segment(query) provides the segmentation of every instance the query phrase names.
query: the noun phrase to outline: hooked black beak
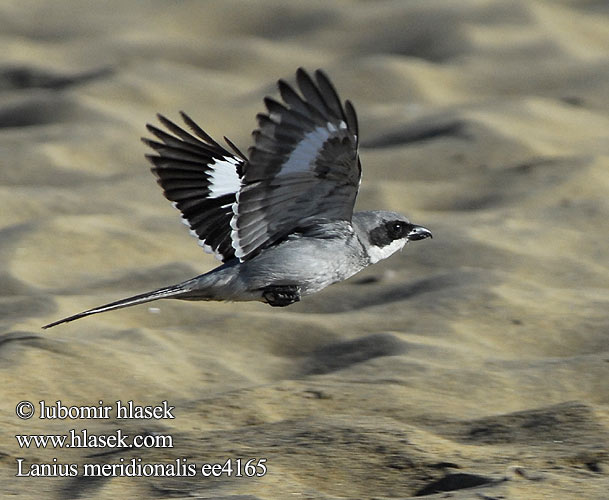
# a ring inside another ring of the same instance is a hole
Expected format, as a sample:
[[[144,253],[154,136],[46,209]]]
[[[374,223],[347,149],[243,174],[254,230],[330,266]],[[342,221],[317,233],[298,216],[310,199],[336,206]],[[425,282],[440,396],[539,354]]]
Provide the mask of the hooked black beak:
[[[428,238],[433,238],[431,231],[426,228],[422,226],[413,225],[412,229],[410,231],[407,235],[407,239],[411,241],[415,241],[422,240]]]

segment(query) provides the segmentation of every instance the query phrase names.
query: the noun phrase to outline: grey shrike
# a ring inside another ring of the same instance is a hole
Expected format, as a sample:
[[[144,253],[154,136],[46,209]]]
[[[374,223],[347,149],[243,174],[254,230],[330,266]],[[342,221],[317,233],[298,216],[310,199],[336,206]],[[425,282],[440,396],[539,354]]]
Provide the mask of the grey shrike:
[[[181,115],[190,133],[159,114],[158,119],[170,133],[148,124],[147,129],[156,139],[142,139],[156,153],[147,156],[165,196],[180,210],[183,220],[204,250],[213,254],[224,263],[210,272],[180,283],[97,307],[48,324],[46,328],[94,314],[165,298],[186,300],[261,301],[273,306],[287,306],[334,283],[347,279],[368,266],[388,257],[411,241],[421,240],[432,236],[429,230],[394,212],[376,211],[352,212],[361,177],[361,166],[358,154],[358,125],[355,111],[350,101],[341,102],[334,87],[323,71],[317,70],[312,77],[300,67],[296,74],[298,92],[282,79],[277,82],[282,102],[269,97],[265,98],[266,112],[257,115],[258,127],[253,133],[254,144],[245,155],[225,137],[231,152],[216,142],[185,114]]]

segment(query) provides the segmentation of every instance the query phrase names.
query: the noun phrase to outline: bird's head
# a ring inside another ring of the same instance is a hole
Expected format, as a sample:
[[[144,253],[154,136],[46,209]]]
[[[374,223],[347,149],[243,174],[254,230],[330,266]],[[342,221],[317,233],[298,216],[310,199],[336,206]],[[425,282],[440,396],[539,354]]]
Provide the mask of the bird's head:
[[[388,257],[405,246],[410,241],[417,241],[433,236],[427,228],[412,223],[405,217],[395,212],[379,211],[370,211],[366,212],[358,212],[353,215],[352,225],[365,247],[372,264]]]

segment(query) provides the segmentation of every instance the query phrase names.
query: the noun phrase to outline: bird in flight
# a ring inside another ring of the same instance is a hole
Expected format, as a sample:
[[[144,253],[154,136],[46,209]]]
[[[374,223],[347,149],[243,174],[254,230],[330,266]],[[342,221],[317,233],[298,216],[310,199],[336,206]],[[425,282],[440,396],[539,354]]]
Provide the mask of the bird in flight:
[[[312,76],[300,67],[296,73],[296,86],[292,87],[282,79],[277,82],[282,101],[265,97],[266,112],[257,115],[258,127],[253,133],[254,143],[245,155],[226,137],[228,149],[216,142],[182,111],[181,116],[190,132],[159,114],[159,119],[166,131],[149,124],[146,129],[156,138],[143,140],[155,153],[147,156],[164,194],[181,213],[182,219],[204,250],[213,254],[224,263],[210,272],[183,282],[100,306],[51,323],[42,328],[48,328],[94,314],[166,298],[211,301],[260,301],[273,306],[287,306],[336,282],[344,280],[401,249],[410,241],[420,240],[433,236],[428,229],[410,222],[405,216],[389,211],[353,211],[361,177],[361,165],[358,153],[359,134],[356,113],[349,100],[342,103],[332,83],[323,71],[317,70]]]

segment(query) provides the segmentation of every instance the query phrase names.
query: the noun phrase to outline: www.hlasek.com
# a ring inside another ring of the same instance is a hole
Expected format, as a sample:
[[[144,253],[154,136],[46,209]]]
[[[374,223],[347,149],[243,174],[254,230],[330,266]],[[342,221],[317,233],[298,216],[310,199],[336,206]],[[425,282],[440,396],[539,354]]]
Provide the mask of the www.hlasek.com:
[[[179,457],[168,463],[145,463],[138,457],[127,459],[121,458],[115,463],[61,463],[54,457],[50,463],[28,463],[25,458],[17,458],[17,477],[64,477],[79,476],[114,477],[118,476],[129,477],[147,476],[190,477],[200,474],[205,477],[261,477],[267,473],[266,458],[230,458],[214,463],[195,464],[190,462],[185,458]],[[26,449],[31,447],[60,449],[71,448],[115,448],[119,449],[142,448],[174,448],[172,435],[152,433],[137,434],[132,437],[123,433],[121,429],[109,434],[94,434],[85,429],[71,429],[65,434],[54,435],[28,434],[15,435],[19,448]],[[117,419],[175,419],[173,412],[175,408],[164,401],[160,405],[137,406],[132,400],[125,403],[119,400],[113,405],[105,405],[99,400],[99,405],[83,406],[68,406],[59,401],[49,406],[45,401],[40,401],[38,407],[38,419],[72,420],[79,419],[109,419],[113,416]],[[25,421],[36,414],[36,407],[29,401],[21,401],[16,408],[16,415]]]
[[[33,445],[37,448],[45,448],[49,447],[56,448],[173,448],[173,439],[171,435],[165,435],[150,433],[140,435],[136,435],[131,438],[118,429],[112,434],[90,434],[86,428],[79,431],[75,429],[69,429],[68,434],[58,435],[15,435],[20,448],[29,448]]]

